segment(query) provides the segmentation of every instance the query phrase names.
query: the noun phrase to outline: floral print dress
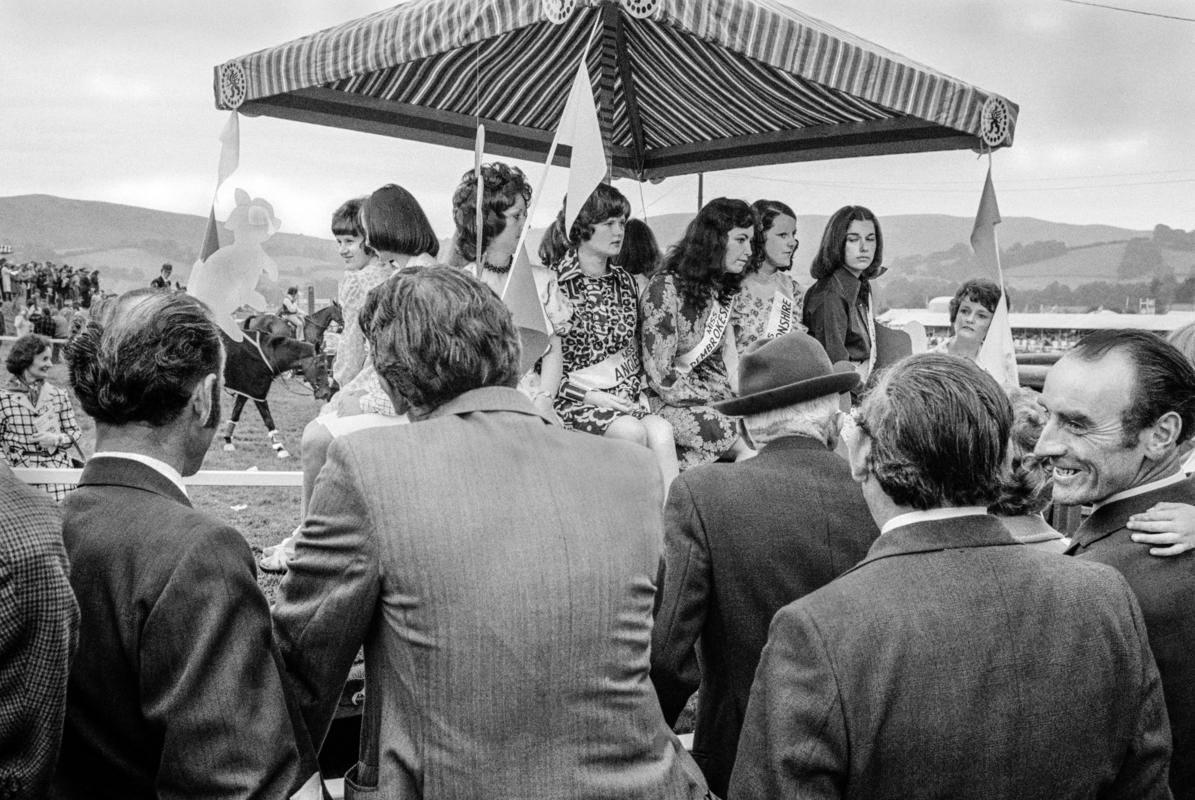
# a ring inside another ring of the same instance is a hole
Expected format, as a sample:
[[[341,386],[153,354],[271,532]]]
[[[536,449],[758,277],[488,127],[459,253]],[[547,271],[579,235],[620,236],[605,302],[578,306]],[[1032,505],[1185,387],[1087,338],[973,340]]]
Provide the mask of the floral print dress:
[[[712,302],[699,311],[679,294],[673,274],[659,272],[650,279],[640,302],[643,367],[653,396],[649,397],[653,411],[673,425],[680,470],[718,459],[732,447],[738,438],[736,421],[710,407],[710,403],[728,399],[733,395],[721,347],[688,371],[677,368],[676,355],[688,352],[700,342],[713,307]],[[728,323],[723,339],[732,328]]]
[[[629,357],[619,371],[619,379],[611,386],[598,388],[634,405],[639,404],[642,380],[638,339],[638,285],[632,276],[619,267],[611,265],[604,275],[597,277],[586,275],[581,269],[575,253],[571,252],[555,266],[560,293],[570,302],[573,310],[571,327],[561,338],[564,374],[553,406],[565,427],[602,436],[617,417],[627,415],[614,409],[583,404],[588,385],[581,379],[569,379],[571,375],[625,352]],[[647,414],[646,408],[638,408],[630,414],[639,419]]]
[[[772,336],[784,335],[795,330],[807,331],[801,321],[803,310],[804,292],[790,271],[778,271],[766,276],[756,272],[745,277],[739,293],[735,298],[731,320],[735,335],[735,343],[739,353],[745,352],[750,345],[759,340],[768,337],[768,329],[777,291],[792,302],[791,313],[782,318],[776,332]]]

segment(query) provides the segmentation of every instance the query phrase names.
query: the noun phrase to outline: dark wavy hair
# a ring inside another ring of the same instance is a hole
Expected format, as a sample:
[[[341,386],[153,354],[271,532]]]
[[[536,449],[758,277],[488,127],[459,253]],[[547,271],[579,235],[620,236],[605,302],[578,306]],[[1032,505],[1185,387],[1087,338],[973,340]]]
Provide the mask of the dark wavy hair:
[[[520,340],[509,310],[487,285],[460,269],[440,265],[427,267],[407,267],[371,291],[361,315],[370,310],[368,331],[374,365],[382,380],[413,406],[429,411],[468,391],[487,386],[516,386],[520,370]]]
[[[844,265],[846,237],[851,223],[857,221],[869,221],[874,224],[876,240],[873,260],[867,270],[863,271],[863,277],[871,279],[881,273],[883,258],[883,237],[879,220],[871,210],[862,206],[845,206],[834,213],[828,221],[817,253],[811,265],[811,276],[816,280],[828,277]]]
[[[730,231],[736,228],[754,229],[756,215],[745,201],[723,197],[712,200],[703,207],[689,224],[682,239],[669,250],[660,268],[661,272],[674,274],[678,290],[684,300],[699,311],[703,310],[711,297],[716,296],[720,303],[728,305],[739,290],[743,275],[725,272],[723,263],[727,248],[727,238]]]
[[[630,215],[630,205],[624,195],[612,186],[600,183],[581,207],[576,218],[570,227],[567,236],[563,236],[566,208],[563,204],[556,218],[545,233],[538,252],[544,264],[557,262],[564,256],[568,249],[577,249],[583,241],[588,241],[592,236],[597,225],[615,217],[621,217],[625,220]],[[560,252],[560,244],[566,245],[565,252]]]
[[[53,346],[51,340],[44,336],[37,334],[27,334],[17,339],[14,344],[6,359],[6,367],[9,373],[19,378],[28,370],[37,356]]]
[[[525,175],[519,168],[499,162],[481,165],[483,192],[482,208],[483,214],[481,247],[483,252],[491,241],[505,230],[506,224],[505,212],[513,206],[521,196],[528,205],[531,199],[532,189]],[[477,260],[476,199],[477,181],[472,169],[463,174],[452,199],[455,228],[454,243],[457,253],[464,263]]]
[[[993,281],[981,278],[973,278],[964,282],[956,292],[949,305],[949,317],[952,325],[955,321],[961,304],[965,299],[979,304],[990,312],[994,314],[1001,295],[1001,290],[999,285]]]
[[[768,232],[772,227],[776,218],[780,216],[788,216],[796,221],[796,215],[790,207],[782,202],[773,200],[758,200],[751,204],[756,216],[755,232],[752,242],[753,253],[745,271],[750,274],[759,270],[766,258],[765,250]],[[782,269],[791,269],[791,264]]]
[[[1123,351],[1136,368],[1132,399],[1122,415],[1122,446],[1133,447],[1141,431],[1152,425],[1163,415],[1172,411],[1179,415],[1182,428],[1176,443],[1181,444],[1195,434],[1195,368],[1181,350],[1155,334],[1144,330],[1098,330],[1085,336],[1064,357],[1091,362],[1099,360],[1112,351]]]
[[[991,505],[1000,495],[1002,470],[1013,418],[1010,400],[993,378],[969,360],[942,354],[925,353],[908,357],[879,374],[860,406],[863,427],[872,440],[868,468],[886,494],[898,505],[924,510],[953,505]]]
[[[1012,395],[1013,421],[1010,433],[1006,467],[1002,474],[999,497],[988,509],[993,515],[1011,517],[1039,513],[1050,503],[1052,496],[1052,477],[1034,454],[1034,450],[1044,428],[1048,415],[1038,401],[1038,393],[1030,389],[1019,389]]]
[[[374,250],[412,255],[426,253],[434,257],[438,254],[439,242],[429,221],[419,203],[409,191],[395,184],[388,184],[375,191],[362,202],[360,211],[361,225],[368,246]]]
[[[622,248],[615,262],[622,268],[632,275],[649,275],[657,269],[660,259],[660,250],[653,232],[645,221],[634,218],[628,220],[625,228]]]
[[[162,293],[143,288],[125,294],[106,307],[99,320],[90,320],[66,350],[70,382],[84,410],[98,422],[113,425],[144,423],[157,427],[170,423],[183,411],[197,383],[210,374],[222,375],[223,349],[219,329],[202,303],[183,293]]]

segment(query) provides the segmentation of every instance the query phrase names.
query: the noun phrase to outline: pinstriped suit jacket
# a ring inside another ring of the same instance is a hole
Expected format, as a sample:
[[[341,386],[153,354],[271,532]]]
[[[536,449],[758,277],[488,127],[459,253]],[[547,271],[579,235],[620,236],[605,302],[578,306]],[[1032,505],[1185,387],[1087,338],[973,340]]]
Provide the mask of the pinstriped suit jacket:
[[[319,737],[327,730],[345,677],[358,647],[365,645],[366,691],[360,760],[346,781],[349,795],[373,786],[386,798],[704,798],[704,781],[664,721],[648,676],[655,575],[662,546],[662,482],[647,449],[549,425],[521,393],[502,387],[466,392],[421,422],[345,435],[330,446],[274,612],[281,649],[298,686],[310,729]]]

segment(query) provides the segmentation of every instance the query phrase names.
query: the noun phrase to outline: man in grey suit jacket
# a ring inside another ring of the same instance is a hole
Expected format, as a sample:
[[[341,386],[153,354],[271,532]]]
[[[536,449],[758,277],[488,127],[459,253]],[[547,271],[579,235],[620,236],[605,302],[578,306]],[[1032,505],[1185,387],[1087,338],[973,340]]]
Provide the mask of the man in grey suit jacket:
[[[1084,338],[1048,372],[1041,401],[1050,414],[1035,451],[1054,471],[1054,500],[1065,505],[1095,505],[1094,510],[1075,533],[1067,553],[1115,567],[1127,578],[1140,604],[1163,685],[1175,753],[1170,772],[1170,786],[1177,800],[1195,799],[1195,551],[1164,558],[1151,556],[1145,546],[1133,542],[1126,524],[1129,517],[1163,502],[1195,505],[1195,486],[1181,471],[1178,447],[1195,433],[1195,371],[1183,353],[1151,332],[1131,331],[1100,331]]]
[[[692,753],[716,795],[725,796],[747,700],[772,617],[783,606],[824,585],[862,559],[879,533],[845,461],[835,453],[840,394],[858,386],[859,376],[849,364],[844,371],[835,371],[819,342],[801,331],[754,343],[739,362],[740,396],[714,405],[725,414],[742,416],[747,438],[759,455],[734,464],[710,464],[688,470],[673,483],[666,508],[665,546],[652,647],[652,676],[667,721],[672,725],[700,683]]]
[[[223,353],[219,330],[200,303],[184,295],[141,290],[124,296],[77,337],[68,354],[72,385],[85,411],[96,419],[96,451],[64,505],[64,537],[71,566],[71,582],[82,610],[79,650],[71,671],[62,752],[54,783],[55,798],[283,798],[306,786],[304,797],[321,796],[314,750],[301,730],[297,708],[284,689],[280,662],[273,647],[268,606],[256,582],[251,550],[237,531],[192,507],[182,478],[199,470],[219,420]]]
[[[750,698],[731,783],[730,798],[970,798],[1032,800],[1063,797],[1166,798],[1170,740],[1161,686],[1142,617],[1127,582],[1115,569],[1021,546],[985,509],[996,498],[1012,417],[1009,401],[994,380],[970,361],[946,355],[924,354],[908,358],[883,372],[843,432],[852,466],[881,534],[864,561],[838,579],[781,610],[774,619]]]
[[[345,776],[348,790],[404,798],[693,798],[707,795],[700,772],[664,722],[649,679],[649,656],[653,584],[662,545],[662,481],[647,448],[563,430],[547,421],[514,386],[518,377],[519,345],[509,311],[486,285],[462,271],[439,266],[407,268],[370,295],[376,306],[368,332],[379,377],[398,411],[409,413],[413,423],[345,435],[330,445],[273,612],[284,657],[302,692],[302,708],[314,736],[325,736],[352,659],[364,643],[366,690],[359,763]]]

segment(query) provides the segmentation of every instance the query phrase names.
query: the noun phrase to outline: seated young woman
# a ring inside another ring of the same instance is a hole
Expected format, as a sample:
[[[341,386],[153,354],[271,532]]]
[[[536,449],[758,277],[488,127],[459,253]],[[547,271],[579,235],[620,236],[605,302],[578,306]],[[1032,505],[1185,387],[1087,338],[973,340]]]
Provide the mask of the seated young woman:
[[[563,377],[553,399],[556,412],[565,427],[588,433],[635,442],[653,450],[667,487],[679,472],[671,426],[662,418],[651,413],[641,398],[643,380],[638,331],[638,286],[634,277],[611,262],[620,252],[630,208],[626,198],[612,186],[599,185],[580,209],[568,232],[564,232],[565,212],[563,208],[546,234],[540,251],[555,271],[559,290],[572,306],[571,326],[560,338]],[[565,244],[565,251],[556,258],[552,242]]]
[[[672,425],[677,446],[680,469],[722,459],[737,459],[755,454],[741,439],[736,421],[711,408],[710,404],[733,396],[732,380],[738,377],[727,365],[728,357],[734,364],[735,348],[730,320],[731,306],[752,251],[755,216],[747,202],[719,197],[709,202],[689,225],[681,241],[669,251],[659,271],[651,277],[640,301],[642,354],[652,410]]]
[[[518,245],[526,221],[532,190],[523,172],[517,167],[496,162],[481,165],[482,182],[480,248],[477,226],[477,180],[473,170],[464,173],[453,195],[454,251],[448,263],[467,270],[485,283],[501,298],[508,284]],[[545,415],[554,416],[552,394],[544,387],[556,387],[561,376],[560,336],[567,331],[571,315],[571,305],[561,296],[553,271],[534,265],[532,270],[540,300],[552,329],[547,349],[537,367],[523,376],[518,386]]]
[[[741,353],[758,340],[780,336],[796,330],[805,330],[802,320],[804,290],[791,272],[793,257],[799,245],[796,233],[797,217],[788,205],[776,200],[759,200],[751,205],[757,217],[751,258],[747,265],[739,294],[735,298],[732,314],[732,322],[737,347]]]

